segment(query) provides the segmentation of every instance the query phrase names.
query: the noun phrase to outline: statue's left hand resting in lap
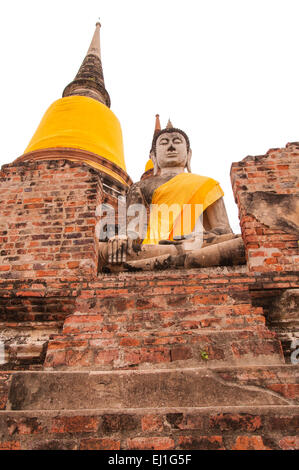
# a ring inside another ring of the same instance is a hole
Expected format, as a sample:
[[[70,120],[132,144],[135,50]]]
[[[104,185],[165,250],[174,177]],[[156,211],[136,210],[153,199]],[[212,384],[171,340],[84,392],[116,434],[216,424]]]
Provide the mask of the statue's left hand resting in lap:
[[[210,178],[197,175],[191,173],[190,164],[192,153],[187,135],[182,131],[172,127],[170,121],[166,128],[155,134],[151,152],[151,157],[154,167],[153,175],[146,178],[132,185],[128,191],[126,203],[128,208],[133,204],[140,204],[147,209],[146,220],[139,220],[138,225],[124,236],[119,235],[109,239],[107,243],[100,243],[100,263],[108,265],[121,265],[125,269],[149,269],[184,266],[189,267],[194,267],[244,263],[244,249],[241,237],[233,234],[228,218],[223,199],[223,192],[218,182]],[[164,216],[157,208],[163,204],[173,208],[172,216]],[[136,216],[127,216],[127,228]],[[143,231],[146,224],[147,230]]]

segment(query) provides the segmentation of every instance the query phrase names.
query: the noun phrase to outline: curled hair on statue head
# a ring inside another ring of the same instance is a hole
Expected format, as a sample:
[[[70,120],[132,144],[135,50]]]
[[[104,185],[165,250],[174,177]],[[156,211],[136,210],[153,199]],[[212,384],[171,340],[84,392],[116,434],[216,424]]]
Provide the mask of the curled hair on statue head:
[[[187,146],[187,151],[191,150],[190,149],[190,142],[188,137],[186,133],[183,131],[177,128],[168,128],[160,130],[158,133],[157,132],[153,139],[151,151],[152,152],[156,155],[156,143],[159,136],[165,133],[171,133],[176,132],[181,134],[184,138],[186,142]]]

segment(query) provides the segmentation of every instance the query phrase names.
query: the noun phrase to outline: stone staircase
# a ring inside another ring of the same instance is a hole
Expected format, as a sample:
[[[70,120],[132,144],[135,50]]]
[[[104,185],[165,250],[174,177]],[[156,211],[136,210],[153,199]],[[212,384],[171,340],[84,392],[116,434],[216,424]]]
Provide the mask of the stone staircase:
[[[122,449],[126,450],[143,449],[161,450],[172,449],[256,449],[298,449],[299,406],[298,401],[298,368],[296,377],[292,366],[282,366],[210,368],[202,367],[197,368],[82,372],[78,371],[0,373],[1,384],[0,439],[2,449]]]
[[[253,278],[241,267],[181,271],[165,272],[110,275],[81,285],[75,311],[67,316],[61,333],[53,335],[49,342],[43,371],[0,371],[0,449],[96,449],[100,450],[233,449],[299,449],[299,367],[285,363],[280,343],[275,334],[266,327],[262,308],[251,304],[250,289]]]
[[[61,335],[54,335],[49,343],[44,367],[48,370],[108,370],[154,368],[165,368],[230,365],[247,365],[280,364],[284,362],[281,346],[275,334],[266,327],[262,307],[252,307],[249,289],[251,278],[246,274],[232,269],[224,274],[211,269],[204,273],[193,270],[183,273],[173,272],[171,276],[151,274],[152,278],[141,274],[128,276],[123,280],[119,277],[107,276],[104,280],[89,284],[77,299],[76,312],[66,317]]]

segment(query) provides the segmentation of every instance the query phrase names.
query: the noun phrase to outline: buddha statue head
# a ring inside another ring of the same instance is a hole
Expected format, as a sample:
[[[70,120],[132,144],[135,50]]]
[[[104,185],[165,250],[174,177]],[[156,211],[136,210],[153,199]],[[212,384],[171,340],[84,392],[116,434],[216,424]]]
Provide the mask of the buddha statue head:
[[[168,169],[172,172],[175,168],[179,172],[183,172],[186,167],[188,172],[191,172],[190,163],[192,153],[188,136],[181,130],[173,127],[169,119],[166,129],[161,130],[155,134],[150,155],[154,165],[154,175],[157,175],[159,170],[163,170],[163,173],[166,173]]]

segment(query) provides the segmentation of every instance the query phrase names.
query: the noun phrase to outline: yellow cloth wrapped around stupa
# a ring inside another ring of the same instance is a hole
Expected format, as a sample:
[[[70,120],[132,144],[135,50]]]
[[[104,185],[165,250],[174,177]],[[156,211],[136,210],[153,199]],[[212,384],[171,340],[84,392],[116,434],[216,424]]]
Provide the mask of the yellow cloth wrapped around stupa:
[[[146,164],[145,168],[145,172],[149,170],[154,168],[154,165],[152,160],[150,159],[149,159]]]
[[[153,195],[149,222],[146,239],[142,242],[145,244],[158,244],[160,240],[173,240],[173,236],[181,236],[190,234],[194,230],[196,222],[205,209],[224,195],[224,194],[218,182],[211,178],[189,173],[182,173],[177,175],[156,189]]]
[[[85,150],[101,157],[126,171],[124,155],[122,133],[120,124],[117,118],[109,108],[97,100],[88,97],[76,95],[62,98],[54,102],[48,109],[44,115],[34,135],[25,151],[25,154],[35,150],[51,148],[71,148]],[[105,166],[102,161],[98,163],[87,158],[84,162],[95,168],[99,169],[109,174],[123,183],[125,181],[111,169],[109,165]]]

